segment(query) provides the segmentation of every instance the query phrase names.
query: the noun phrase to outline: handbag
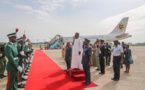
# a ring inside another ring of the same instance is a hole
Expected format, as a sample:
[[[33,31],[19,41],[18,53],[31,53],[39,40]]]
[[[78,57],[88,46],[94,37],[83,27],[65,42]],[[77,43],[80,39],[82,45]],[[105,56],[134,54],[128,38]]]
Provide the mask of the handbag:
[[[134,62],[134,60],[132,58],[132,53],[131,55],[131,59],[129,61],[130,64],[133,64]]]
[[[130,64],[133,64],[134,62],[134,60],[132,59],[130,59]]]

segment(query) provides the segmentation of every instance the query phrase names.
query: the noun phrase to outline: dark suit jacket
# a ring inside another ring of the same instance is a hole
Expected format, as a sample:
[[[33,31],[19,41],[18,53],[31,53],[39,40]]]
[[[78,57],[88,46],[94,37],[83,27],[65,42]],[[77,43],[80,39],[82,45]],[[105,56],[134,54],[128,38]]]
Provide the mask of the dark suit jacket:
[[[109,45],[107,45],[106,48],[106,54],[109,55],[111,54],[111,50],[110,51],[109,48],[111,49],[111,46]]]
[[[65,60],[67,61],[71,59],[72,54],[72,50],[71,46],[66,48]]]
[[[98,56],[105,57],[106,53],[105,52],[105,46],[103,44],[101,48],[100,46],[100,50],[102,52],[98,54],[100,55]]]

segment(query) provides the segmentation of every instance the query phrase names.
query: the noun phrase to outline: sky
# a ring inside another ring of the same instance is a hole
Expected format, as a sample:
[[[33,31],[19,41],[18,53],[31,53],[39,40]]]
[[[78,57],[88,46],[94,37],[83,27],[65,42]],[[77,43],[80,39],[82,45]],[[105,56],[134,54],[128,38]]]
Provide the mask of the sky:
[[[3,41],[8,41],[8,38],[5,36],[10,33],[15,32],[15,28],[19,28],[18,37],[20,37],[25,33],[27,37],[28,38],[32,41],[34,42],[41,41],[48,41],[52,38],[57,34],[59,34],[65,37],[66,36],[72,36],[76,33],[74,32],[78,32],[82,35],[97,35],[102,34],[100,35],[106,34],[112,31],[113,29],[117,24],[123,17],[130,17],[126,32],[134,36],[123,41],[127,42],[131,42],[135,43],[140,42],[145,42],[145,35],[145,24],[144,26],[145,18],[145,0],[1,0],[0,5],[0,42]]]

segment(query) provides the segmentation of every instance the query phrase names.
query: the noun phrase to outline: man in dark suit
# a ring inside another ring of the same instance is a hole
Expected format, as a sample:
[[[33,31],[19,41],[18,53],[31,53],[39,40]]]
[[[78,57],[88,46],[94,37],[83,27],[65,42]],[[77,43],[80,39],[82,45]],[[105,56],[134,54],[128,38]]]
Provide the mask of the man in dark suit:
[[[111,47],[107,42],[106,44],[106,65],[110,65],[111,53]]]
[[[66,51],[65,58],[66,64],[67,66],[67,70],[71,69],[70,68],[71,63],[71,59],[72,49],[70,45],[70,42],[68,42],[66,46],[66,50],[65,53]]]
[[[89,44],[90,40],[86,39],[85,40],[83,50],[83,52],[82,63],[85,75],[86,79],[85,78],[85,82],[82,83],[86,85],[90,84],[91,80],[90,69],[91,62],[92,50],[90,46],[89,48]]]
[[[105,74],[105,49],[104,40],[99,40],[101,41],[99,55],[100,64],[101,72],[98,74],[103,74],[101,75]]]

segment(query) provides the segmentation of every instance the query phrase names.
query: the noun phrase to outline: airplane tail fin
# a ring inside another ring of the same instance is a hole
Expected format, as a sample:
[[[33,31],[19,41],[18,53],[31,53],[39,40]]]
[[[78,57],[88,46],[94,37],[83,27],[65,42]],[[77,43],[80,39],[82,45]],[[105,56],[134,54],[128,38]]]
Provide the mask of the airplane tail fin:
[[[129,17],[124,17],[117,25],[110,34],[121,34],[125,33],[128,21]]]

